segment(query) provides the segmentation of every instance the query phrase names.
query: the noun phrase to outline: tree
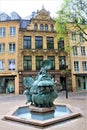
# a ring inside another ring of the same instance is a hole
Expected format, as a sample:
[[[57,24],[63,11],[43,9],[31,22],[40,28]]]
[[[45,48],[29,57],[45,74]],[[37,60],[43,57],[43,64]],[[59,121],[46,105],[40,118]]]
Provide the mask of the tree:
[[[85,30],[87,27],[87,0],[64,0],[64,4],[63,2],[61,9],[57,12],[58,17],[56,19],[57,30],[58,34],[58,38],[60,38],[64,36],[65,34],[70,33],[69,27],[68,29],[67,26],[70,22],[75,29],[76,27],[78,31],[77,36],[78,34],[83,36],[83,37],[87,42],[87,38],[85,37],[87,34],[85,31]],[[82,35],[83,34],[85,35]]]

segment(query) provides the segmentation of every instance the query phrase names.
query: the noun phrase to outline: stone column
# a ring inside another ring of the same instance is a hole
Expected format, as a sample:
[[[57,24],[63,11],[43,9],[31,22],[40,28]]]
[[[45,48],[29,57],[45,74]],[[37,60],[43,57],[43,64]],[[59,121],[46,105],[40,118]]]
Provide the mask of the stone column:
[[[18,95],[19,93],[19,77],[18,73],[15,77],[15,94]]]
[[[32,60],[32,70],[36,70],[36,66],[35,55],[33,53]]]
[[[57,81],[57,86],[56,84],[57,88],[57,91],[60,91],[60,76],[59,75],[55,75],[55,81]]]
[[[56,55],[55,58],[55,70],[59,70],[59,60],[58,62],[59,58],[58,60],[58,55]]]
[[[75,75],[72,75],[72,91],[75,92],[76,90],[76,79]]]

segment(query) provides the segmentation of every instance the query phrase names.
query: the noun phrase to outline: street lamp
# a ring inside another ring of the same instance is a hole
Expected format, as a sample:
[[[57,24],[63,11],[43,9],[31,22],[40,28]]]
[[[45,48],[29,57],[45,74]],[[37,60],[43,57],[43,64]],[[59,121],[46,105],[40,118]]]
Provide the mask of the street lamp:
[[[66,80],[66,87],[65,85],[66,89],[66,99],[68,99],[68,93],[67,82],[67,74],[65,78]]]
[[[67,81],[68,69],[67,71],[68,67],[69,66],[65,66],[65,70],[62,70],[61,73],[63,76],[65,80],[65,87],[66,95],[66,99],[68,99],[68,92]]]
[[[66,89],[66,99],[68,99],[68,92],[67,81],[67,73],[68,65],[66,65],[66,72],[65,76],[66,82],[66,87],[65,85]]]

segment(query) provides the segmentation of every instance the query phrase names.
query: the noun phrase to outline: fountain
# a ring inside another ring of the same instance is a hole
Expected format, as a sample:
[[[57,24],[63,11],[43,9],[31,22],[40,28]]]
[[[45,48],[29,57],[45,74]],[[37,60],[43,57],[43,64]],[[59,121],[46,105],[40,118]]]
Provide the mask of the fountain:
[[[76,117],[80,115],[80,113],[75,110],[71,105],[65,104],[54,104],[54,100],[58,97],[58,93],[56,89],[56,83],[48,71],[52,68],[53,64],[52,65],[52,61],[48,60],[44,60],[42,64],[42,66],[35,79],[28,77],[25,78],[23,82],[25,89],[24,94],[26,97],[26,104],[30,104],[29,105],[19,106],[14,109],[7,114],[4,118],[7,119],[24,123],[29,124],[40,126],[45,126],[50,125],[54,123],[59,122]]]

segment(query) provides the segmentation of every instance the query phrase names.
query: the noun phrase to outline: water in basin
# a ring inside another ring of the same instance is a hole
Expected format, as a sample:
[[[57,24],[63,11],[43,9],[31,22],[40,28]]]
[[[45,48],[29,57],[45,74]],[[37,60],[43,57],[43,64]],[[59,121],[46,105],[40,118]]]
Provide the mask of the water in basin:
[[[29,107],[28,106],[24,107],[21,107],[14,112],[13,115],[16,116],[17,116],[23,119],[30,119],[41,120],[42,121],[54,118],[62,116],[67,115],[73,112],[70,111],[72,110],[68,110],[70,109],[66,107],[68,106],[57,105],[59,106],[56,106],[54,111],[50,112],[42,113],[34,112],[30,112]]]

